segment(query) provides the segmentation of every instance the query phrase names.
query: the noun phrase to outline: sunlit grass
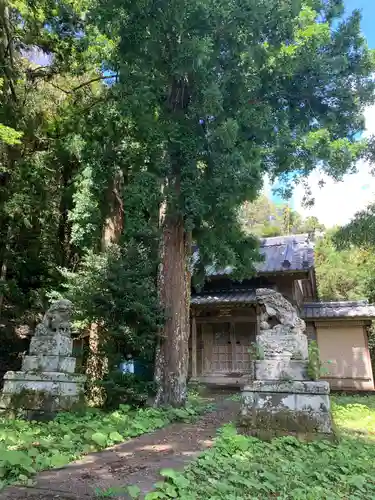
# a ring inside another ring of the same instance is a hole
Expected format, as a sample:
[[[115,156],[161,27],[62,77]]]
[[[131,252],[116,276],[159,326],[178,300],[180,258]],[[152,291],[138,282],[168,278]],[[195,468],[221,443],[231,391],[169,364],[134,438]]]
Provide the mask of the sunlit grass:
[[[374,396],[344,395],[331,397],[333,416],[337,438],[332,440],[320,439],[298,439],[294,436],[287,436],[265,441],[239,434],[234,424],[222,428],[213,448],[205,452],[187,467],[183,473],[169,470],[163,472],[167,479],[165,483],[159,483],[157,495],[148,498],[164,498],[171,497],[182,500],[199,500],[206,497],[211,500],[232,499],[239,500],[277,498],[281,500],[356,500],[375,499],[375,393]]]
[[[343,395],[345,396],[332,396],[332,412],[335,424],[338,431],[344,434],[354,434],[363,435],[375,441],[375,396]]]

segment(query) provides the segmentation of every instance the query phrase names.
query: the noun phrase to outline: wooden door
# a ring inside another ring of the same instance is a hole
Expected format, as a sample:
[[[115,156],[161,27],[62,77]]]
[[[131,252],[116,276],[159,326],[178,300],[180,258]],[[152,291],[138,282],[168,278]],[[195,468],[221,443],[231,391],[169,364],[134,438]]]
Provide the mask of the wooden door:
[[[249,373],[251,370],[251,362],[249,353],[249,349],[256,339],[256,322],[235,322],[234,325],[234,332],[235,344],[233,364],[233,371],[241,373]]]
[[[232,370],[232,341],[230,323],[226,323],[216,323],[212,324],[213,335],[212,352],[212,373],[230,373]]]

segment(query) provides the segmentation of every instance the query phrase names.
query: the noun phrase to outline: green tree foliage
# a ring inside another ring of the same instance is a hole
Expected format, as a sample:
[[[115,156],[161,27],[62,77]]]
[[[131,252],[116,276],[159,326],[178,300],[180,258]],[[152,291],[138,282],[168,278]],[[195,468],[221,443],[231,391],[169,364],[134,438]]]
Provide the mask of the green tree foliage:
[[[142,145],[148,156],[143,168],[156,179],[163,197],[161,215],[162,240],[159,291],[162,304],[166,311],[166,321],[159,345],[159,373],[161,382],[158,400],[165,403],[182,404],[186,395],[187,353],[190,279],[188,269],[192,240],[198,243],[200,250],[198,266],[210,261],[234,265],[238,276],[250,273],[257,255],[255,238],[244,237],[237,219],[237,207],[246,200],[254,200],[261,186],[263,173],[282,178],[292,173],[292,182],[308,174],[319,163],[323,171],[337,178],[341,177],[364,152],[365,143],[355,140],[356,133],[363,128],[362,108],[373,100],[374,83],[371,78],[375,63],[359,30],[360,14],[356,12],[344,22],[336,18],[344,11],[342,2],[279,0],[232,2],[185,1],[175,0],[171,2],[99,0],[92,17],[100,30],[117,44],[105,67],[119,73],[118,96],[132,123],[134,140]]]
[[[88,12],[89,2],[77,0],[39,2],[36,10],[34,2],[26,0],[11,1],[0,0],[0,76],[1,80],[0,109],[0,232],[3,244],[0,249],[0,314],[8,331],[21,322],[34,323],[35,316],[45,309],[48,296],[63,293],[73,298],[82,328],[96,321],[105,337],[110,331],[114,338],[108,345],[121,351],[125,346],[133,351],[152,354],[158,321],[155,280],[157,248],[157,230],[158,194],[152,183],[138,177],[148,155],[144,147],[131,136],[132,125],[117,94],[105,82],[117,79],[115,72],[102,74],[102,61],[109,58],[114,45],[90,23]],[[125,234],[123,221],[125,211],[127,225]],[[9,334],[0,338],[8,343]],[[2,344],[1,351],[8,348]]]
[[[317,279],[320,298],[324,300],[355,300],[367,298],[371,301],[375,299],[373,270],[375,269],[375,257],[372,251],[352,245],[340,250],[336,247],[335,243],[338,233],[340,233],[340,227],[327,232],[324,237],[318,239],[315,248],[315,260]]]
[[[68,213],[72,206],[73,178],[80,166],[78,125],[80,114],[85,115],[86,109],[94,104],[101,87],[98,69],[104,49],[95,48],[95,30],[88,31],[85,39],[76,36],[83,30],[85,3],[75,0],[37,2],[26,0],[0,0],[0,238],[0,310],[1,322],[0,349],[2,353],[13,352],[17,345],[28,346],[17,337],[18,326],[26,323],[33,328],[36,317],[46,308],[46,292],[57,287],[61,278],[56,266],[75,266],[80,254],[71,243]],[[18,359],[15,355],[13,368],[17,368]],[[94,43],[88,50],[88,39]],[[100,47],[105,47],[103,39]]]
[[[60,189],[60,180],[66,167],[61,161],[61,156],[68,151],[68,130],[63,132],[69,98],[68,93],[58,89],[59,83],[67,84],[66,75],[80,43],[76,39],[76,34],[82,24],[80,18],[81,12],[78,2],[40,2],[36,10],[33,2],[25,1],[10,2],[2,0],[0,4],[0,77],[1,81],[0,110],[1,133],[0,152],[0,229],[2,243],[1,252],[1,308],[5,299],[5,305],[17,303],[22,311],[34,306],[40,309],[39,290],[48,288],[56,262],[60,263],[64,250],[58,239],[59,225],[62,219],[61,200],[65,196],[64,189]],[[45,66],[33,60],[42,57],[50,62]],[[79,77],[70,73],[70,80]],[[73,163],[72,154],[69,161]]]
[[[304,218],[296,211],[292,209],[285,203],[277,204],[268,199],[266,195],[261,195],[253,203],[245,202],[239,210],[239,217],[240,223],[246,233],[251,233],[263,237],[267,237],[301,233],[313,233],[325,230],[324,225],[320,223],[316,217],[312,216]]]
[[[370,302],[375,303],[375,207],[372,203],[364,210],[356,214],[352,221],[346,225],[334,231],[322,241],[317,250],[317,269],[318,283],[321,296],[331,299],[342,298],[362,299],[367,298]],[[368,340],[373,366],[375,358],[375,326],[373,321]]]
[[[162,318],[157,304],[154,278],[155,269],[146,249],[132,241],[125,243],[112,245],[106,252],[98,253],[88,252],[81,261],[78,272],[65,272],[66,283],[63,289],[64,296],[75,299],[77,326],[82,329],[89,328],[91,323],[101,324],[101,329],[103,355],[110,358],[110,363],[118,365],[124,354],[130,352],[148,360],[154,355],[156,329]]]
[[[12,145],[19,144],[20,142],[20,138],[22,137],[22,133],[16,131],[10,127],[0,124],[0,142],[4,143],[8,145]]]
[[[78,264],[73,270],[68,264],[63,271],[64,284],[62,291],[75,303],[81,326],[86,328],[91,323],[101,324],[101,347],[113,364],[117,356],[129,352],[148,358],[154,355],[156,331],[159,326],[161,316],[156,293],[156,281],[159,233],[157,225],[160,196],[155,179],[144,170],[147,152],[142,144],[134,140],[132,124],[122,108],[123,104],[118,97],[118,90],[115,86],[106,90],[101,101],[81,118],[80,137],[80,166],[73,178],[73,201],[68,217],[71,228],[70,242],[78,249],[80,256]]]
[[[339,248],[343,248],[351,244],[353,244],[359,247],[375,249],[375,204],[370,204],[366,209],[359,212],[354,216],[353,220],[339,230],[334,241]]]
[[[341,252],[347,251],[353,247],[359,249],[366,257],[363,266],[368,271],[365,283],[366,295],[371,301],[375,301],[375,261],[374,257],[375,241],[375,205],[371,204],[364,210],[358,212],[348,224],[340,228],[334,235],[334,243],[337,250]]]

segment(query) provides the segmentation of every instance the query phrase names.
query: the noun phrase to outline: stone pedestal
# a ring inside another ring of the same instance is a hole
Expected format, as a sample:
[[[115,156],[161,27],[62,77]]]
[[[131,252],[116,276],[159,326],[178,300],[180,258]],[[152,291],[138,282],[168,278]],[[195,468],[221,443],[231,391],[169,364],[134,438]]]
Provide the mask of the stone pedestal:
[[[61,300],[53,304],[44,317],[42,322],[36,329],[35,334],[30,343],[29,354],[23,360],[21,372],[7,372],[4,377],[4,385],[0,401],[0,410],[11,410],[22,413],[30,418],[49,417],[60,411],[69,411],[81,405],[84,399],[84,387],[86,376],[74,374],[76,362],[75,358],[71,356],[73,347],[70,325],[71,302]]]
[[[242,388],[241,423],[251,434],[261,434],[276,435],[288,433],[318,434],[331,434],[332,428],[329,393],[330,391],[328,382],[308,380],[308,342],[305,333],[305,324],[298,316],[296,309],[280,294],[272,290],[259,289],[257,293],[257,298],[262,310],[259,333],[256,340],[259,360],[255,361],[254,379]],[[271,322],[276,324],[271,328]]]
[[[315,433],[328,434],[332,432],[330,409],[329,383],[321,381],[310,381],[306,382],[294,381],[289,382],[269,381],[255,381],[242,388],[241,423],[254,432],[265,430],[277,435],[291,432],[307,434]]]

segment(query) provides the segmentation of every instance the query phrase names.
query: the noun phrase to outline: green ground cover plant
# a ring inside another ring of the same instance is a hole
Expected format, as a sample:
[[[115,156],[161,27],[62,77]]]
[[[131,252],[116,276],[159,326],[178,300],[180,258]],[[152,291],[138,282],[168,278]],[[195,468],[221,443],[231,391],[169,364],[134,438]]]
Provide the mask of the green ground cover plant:
[[[375,444],[372,439],[375,434],[375,396],[356,397],[352,396],[336,396],[331,399],[334,419],[338,432],[338,442],[320,440],[304,443],[291,436],[275,439],[270,442],[261,441],[255,438],[239,435],[233,425],[225,426],[220,430],[214,448],[204,453],[181,473],[171,470],[161,471],[166,481],[157,485],[157,489],[146,496],[147,500],[174,498],[186,500],[197,500],[203,498],[207,500],[242,500],[276,498],[284,500],[336,500],[375,499]]]
[[[95,409],[91,409],[80,415],[65,413],[60,414],[51,422],[34,422],[0,417],[0,489],[11,483],[19,483],[31,486],[36,472],[51,468],[61,467],[87,453],[97,451],[159,428],[176,421],[190,421],[206,410],[211,408],[196,396],[191,396],[185,409],[165,409],[143,408],[135,410],[127,405],[122,405],[115,411],[108,413]]]

